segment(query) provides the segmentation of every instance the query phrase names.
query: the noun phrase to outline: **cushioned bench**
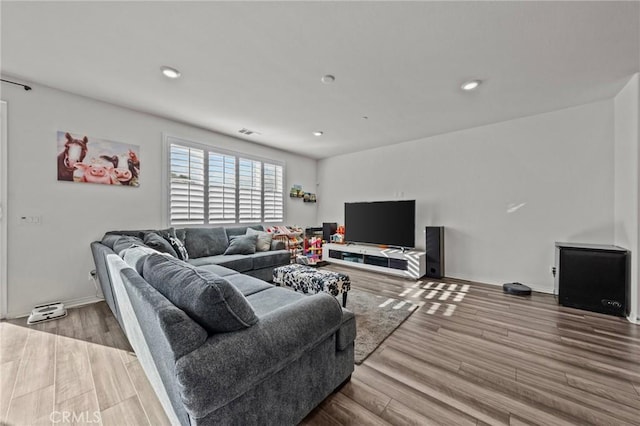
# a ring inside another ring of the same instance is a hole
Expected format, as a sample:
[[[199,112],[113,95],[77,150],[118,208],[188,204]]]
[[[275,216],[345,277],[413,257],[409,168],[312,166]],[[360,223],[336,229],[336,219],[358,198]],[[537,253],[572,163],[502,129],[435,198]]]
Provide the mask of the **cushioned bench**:
[[[350,289],[350,279],[348,275],[341,273],[331,271],[321,270],[311,267],[297,264],[292,264],[274,268],[273,273],[273,282],[278,285],[289,287],[298,292],[306,294],[315,294],[321,292],[325,292],[335,296],[342,294],[343,302],[343,307],[346,307],[347,294]]]

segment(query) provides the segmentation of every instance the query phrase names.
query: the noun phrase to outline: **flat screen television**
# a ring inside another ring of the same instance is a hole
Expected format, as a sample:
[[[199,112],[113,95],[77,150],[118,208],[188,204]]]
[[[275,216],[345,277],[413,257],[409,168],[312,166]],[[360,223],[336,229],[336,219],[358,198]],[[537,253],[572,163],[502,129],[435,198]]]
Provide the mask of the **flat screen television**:
[[[377,244],[408,248],[415,247],[415,200],[405,200],[403,201],[388,201],[345,203],[345,242]]]

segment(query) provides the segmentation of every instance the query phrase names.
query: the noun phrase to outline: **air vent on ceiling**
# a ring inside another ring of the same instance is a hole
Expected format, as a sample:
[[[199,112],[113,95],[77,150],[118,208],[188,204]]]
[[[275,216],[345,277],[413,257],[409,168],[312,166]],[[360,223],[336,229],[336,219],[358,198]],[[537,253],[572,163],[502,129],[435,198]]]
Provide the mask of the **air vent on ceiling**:
[[[251,135],[260,135],[260,133],[255,131],[250,130],[246,128],[243,128],[238,131],[238,132],[244,134],[248,136]]]

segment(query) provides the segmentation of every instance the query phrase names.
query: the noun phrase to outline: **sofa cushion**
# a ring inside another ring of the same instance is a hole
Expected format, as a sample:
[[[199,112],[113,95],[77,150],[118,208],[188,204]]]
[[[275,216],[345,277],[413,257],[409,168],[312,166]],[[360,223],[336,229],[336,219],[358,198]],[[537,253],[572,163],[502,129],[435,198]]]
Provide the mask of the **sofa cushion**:
[[[189,263],[195,266],[211,265],[212,264],[223,266],[234,270],[238,272],[245,272],[253,270],[253,256],[241,255],[218,255],[216,256],[212,256],[194,259],[189,259]]]
[[[253,254],[256,252],[257,235],[244,235],[240,236],[232,236],[229,245],[224,253],[225,255],[240,254],[246,255]]]
[[[246,235],[257,235],[258,237],[256,245],[256,252],[265,252],[270,250],[273,237],[273,234],[268,233],[263,231],[259,231],[251,228],[247,228]]]
[[[175,234],[175,235],[178,239],[184,243],[186,238],[186,229],[188,228],[178,228],[174,230]]]
[[[185,233],[185,238],[184,243],[190,258],[197,258],[218,255],[224,253],[228,245],[227,237],[224,228],[219,227],[215,228],[186,228]]]
[[[204,265],[198,266],[198,268],[208,271],[222,277],[226,277],[232,275],[238,275],[239,273],[238,271],[218,265],[212,264]],[[200,260],[199,258],[195,261]]]
[[[158,250],[145,246],[134,246],[122,250],[119,254],[128,265],[134,269],[142,276],[144,262],[149,255],[154,254],[159,254]]]
[[[136,246],[146,246],[143,241],[143,240],[137,237],[131,236],[119,236],[114,242],[112,247],[113,251],[119,255],[124,250],[131,247]]]
[[[143,276],[147,282],[178,307],[184,311],[210,333],[229,332],[249,327],[259,321],[254,311],[241,292],[223,278],[212,273],[195,267],[177,259],[162,255],[153,254],[148,256],[143,268]]]
[[[169,241],[162,236],[157,233],[153,232],[149,232],[145,234],[143,241],[146,245],[160,252],[169,254],[174,257],[178,257],[176,252],[171,245]]]
[[[285,250],[276,250],[278,251],[261,252],[253,254],[253,268],[256,269],[286,265],[290,263],[290,255],[289,251]]]
[[[246,299],[252,307],[258,317],[261,317],[285,306],[291,304],[298,302],[301,298],[310,297],[285,288],[272,286],[271,288],[248,295]]]
[[[273,287],[274,286],[263,281],[253,277],[246,275],[237,273],[237,274],[224,277],[228,281],[238,289],[245,297],[250,295]]]

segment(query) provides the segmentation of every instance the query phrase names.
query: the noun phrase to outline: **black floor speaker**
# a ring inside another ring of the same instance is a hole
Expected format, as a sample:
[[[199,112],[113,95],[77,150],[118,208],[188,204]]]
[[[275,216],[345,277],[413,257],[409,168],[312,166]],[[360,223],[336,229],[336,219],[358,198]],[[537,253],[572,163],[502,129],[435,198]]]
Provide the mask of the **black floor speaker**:
[[[444,227],[434,227],[430,226],[426,228],[426,276],[432,278],[442,278],[444,275]]]
[[[337,231],[337,223],[323,223],[323,240],[329,242],[331,241],[331,235],[335,234]]]

